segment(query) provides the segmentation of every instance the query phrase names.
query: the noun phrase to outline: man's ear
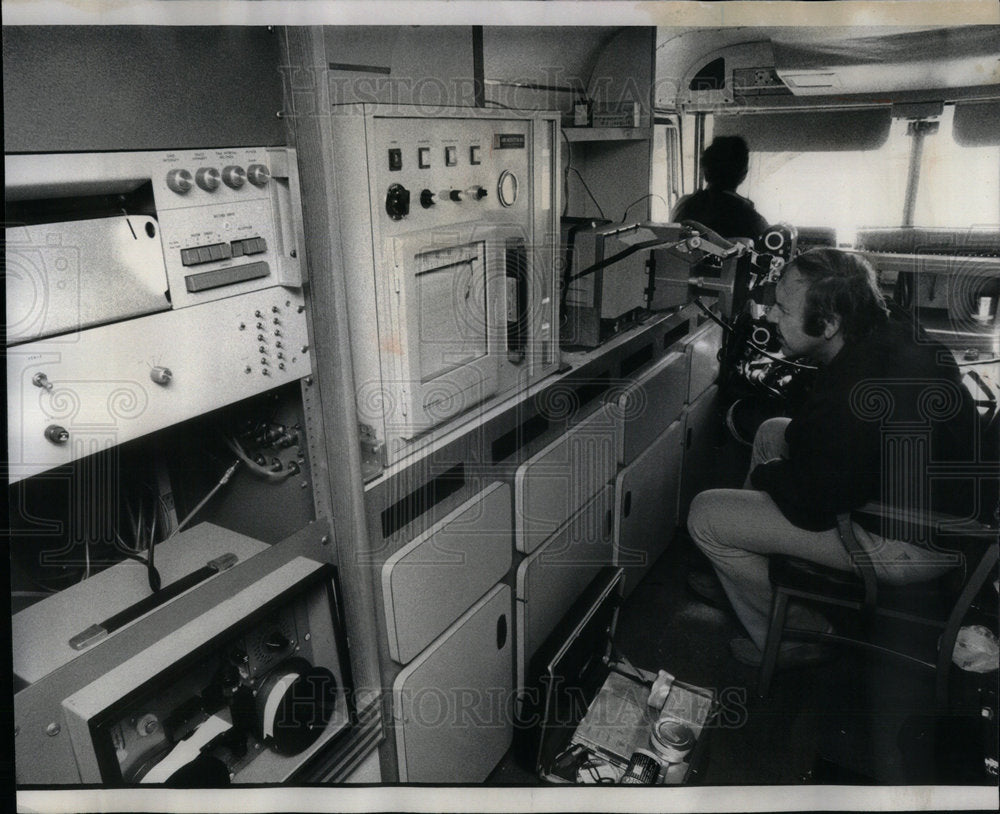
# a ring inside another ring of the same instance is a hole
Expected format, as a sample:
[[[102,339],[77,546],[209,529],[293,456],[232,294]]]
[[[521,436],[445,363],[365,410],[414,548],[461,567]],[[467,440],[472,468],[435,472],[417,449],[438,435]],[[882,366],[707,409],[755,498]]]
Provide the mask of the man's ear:
[[[835,314],[831,317],[824,320],[823,337],[828,340],[831,339],[839,333],[841,325],[841,319],[839,315]]]

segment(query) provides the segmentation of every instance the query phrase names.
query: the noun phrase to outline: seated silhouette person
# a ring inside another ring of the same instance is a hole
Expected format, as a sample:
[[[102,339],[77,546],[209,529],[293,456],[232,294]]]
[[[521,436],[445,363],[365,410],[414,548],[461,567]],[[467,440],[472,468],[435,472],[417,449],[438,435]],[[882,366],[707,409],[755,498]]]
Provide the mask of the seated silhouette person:
[[[749,151],[744,140],[737,136],[716,137],[702,155],[702,166],[706,184],[705,188],[680,199],[672,213],[672,221],[676,223],[691,219],[715,231],[722,237],[729,239],[744,237],[757,241],[767,228],[769,223],[756,211],[753,202],[735,192],[748,173]]]

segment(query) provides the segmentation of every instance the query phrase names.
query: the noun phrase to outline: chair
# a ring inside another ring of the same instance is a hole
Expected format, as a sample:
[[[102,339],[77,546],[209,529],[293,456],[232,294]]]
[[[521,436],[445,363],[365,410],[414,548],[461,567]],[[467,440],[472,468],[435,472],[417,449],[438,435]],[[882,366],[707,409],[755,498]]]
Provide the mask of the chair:
[[[971,605],[998,563],[998,528],[939,514],[906,512],[874,502],[858,510],[838,516],[837,523],[840,538],[856,566],[856,572],[840,571],[788,556],[774,555],[769,562],[769,575],[775,594],[759,676],[758,694],[766,698],[777,663],[780,643],[787,639],[841,643],[900,658],[935,673],[935,701],[942,710],[947,706],[951,661],[957,634]],[[934,580],[893,587],[878,583],[871,557],[856,540],[851,520],[865,514],[892,529],[894,539],[933,541],[927,550],[951,555],[955,566]],[[857,612],[856,629],[848,633],[819,632],[785,627],[788,602],[792,598],[849,608]],[[879,623],[886,618],[941,630],[935,653],[916,655],[880,644],[876,638]],[[930,600],[943,597],[943,603]],[[960,524],[961,534],[954,532]]]

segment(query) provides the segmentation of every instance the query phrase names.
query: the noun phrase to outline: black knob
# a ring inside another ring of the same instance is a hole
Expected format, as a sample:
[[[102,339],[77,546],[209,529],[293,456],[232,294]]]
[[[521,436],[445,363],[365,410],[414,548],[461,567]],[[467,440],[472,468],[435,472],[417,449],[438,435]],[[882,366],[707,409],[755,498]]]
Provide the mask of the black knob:
[[[436,194],[428,189],[423,189],[420,195],[420,203],[423,208],[429,208],[436,204]]]
[[[450,200],[456,202],[460,202],[462,199],[462,192],[459,190],[451,190],[449,194]]]
[[[57,444],[65,444],[69,439],[69,434],[66,429],[58,425],[48,425],[44,432],[45,437],[50,441]]]
[[[392,184],[387,192],[385,208],[388,215],[394,220],[399,220],[409,214],[410,200],[410,192],[400,184]]]

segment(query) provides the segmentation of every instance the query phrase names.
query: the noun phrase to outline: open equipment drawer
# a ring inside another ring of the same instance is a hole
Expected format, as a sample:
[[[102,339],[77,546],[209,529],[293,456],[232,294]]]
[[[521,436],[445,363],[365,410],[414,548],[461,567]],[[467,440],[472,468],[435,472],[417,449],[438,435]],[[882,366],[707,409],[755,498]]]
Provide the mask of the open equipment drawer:
[[[708,734],[719,707],[714,691],[678,681],[661,670],[658,675],[634,667],[614,649],[614,638],[623,586],[624,570],[608,566],[602,569],[531,660],[519,706],[516,748],[521,762],[545,781],[556,783],[690,784],[696,782],[706,763]]]

